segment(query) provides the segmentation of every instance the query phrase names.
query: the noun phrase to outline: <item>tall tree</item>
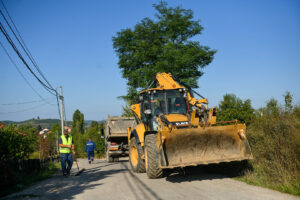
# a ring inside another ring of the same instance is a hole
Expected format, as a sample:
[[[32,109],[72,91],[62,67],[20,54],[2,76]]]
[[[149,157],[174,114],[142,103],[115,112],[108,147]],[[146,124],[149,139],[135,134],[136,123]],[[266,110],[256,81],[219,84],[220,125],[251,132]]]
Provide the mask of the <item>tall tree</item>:
[[[193,20],[193,11],[189,9],[184,9],[180,6],[176,7],[170,7],[164,1],[153,5],[157,12],[155,13],[156,20],[145,18],[135,25],[133,29],[127,28],[117,33],[117,36],[113,37],[113,46],[119,58],[119,68],[121,69],[123,78],[127,79],[128,90],[127,95],[122,97],[127,103],[131,104],[137,97],[137,90],[141,88],[146,88],[151,82],[154,75],[159,72],[170,72],[182,81],[194,88],[198,87],[197,80],[203,74],[202,69],[211,62],[216,51],[206,46],[201,45],[199,41],[192,41],[191,39],[200,34],[203,29],[198,20]]]
[[[84,120],[84,116],[78,109],[74,112],[73,116],[72,129],[73,134],[75,134],[79,133],[84,134],[85,121]]]
[[[284,96],[285,104],[285,108],[287,112],[291,112],[293,108],[293,107],[292,103],[293,99],[292,95],[288,90]]]

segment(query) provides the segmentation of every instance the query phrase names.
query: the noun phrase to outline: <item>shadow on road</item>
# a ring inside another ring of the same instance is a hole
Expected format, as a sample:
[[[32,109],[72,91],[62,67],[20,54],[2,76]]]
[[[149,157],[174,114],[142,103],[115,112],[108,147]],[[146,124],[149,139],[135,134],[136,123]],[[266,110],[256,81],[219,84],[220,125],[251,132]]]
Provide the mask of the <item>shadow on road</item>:
[[[103,170],[103,168],[109,166],[119,164],[117,163],[110,163],[108,164],[104,162],[99,164],[95,167],[87,169],[82,173],[78,176],[63,177],[60,173],[54,175],[53,178],[39,182],[38,184],[27,190],[22,192],[21,194],[18,194],[4,198],[5,199],[24,199],[25,197],[30,199],[34,196],[39,197],[39,195],[43,199],[73,199],[77,195],[88,189],[92,189],[98,186],[103,184],[99,183],[92,183],[107,178],[116,173],[121,173],[127,169],[119,169]],[[77,168],[73,172],[77,173]]]
[[[220,179],[237,177],[243,175],[246,171],[250,171],[253,170],[252,168],[247,161],[243,161],[241,162],[222,163],[218,164],[204,165],[193,167],[186,167],[182,169],[178,169],[170,170],[167,175],[166,180],[170,182],[187,182],[196,181],[207,180]]]
[[[185,182],[199,181],[206,180],[219,179],[228,178],[228,176],[222,174],[205,172],[205,171],[202,170],[203,167],[202,167],[196,166],[198,167],[187,167],[183,169],[177,170],[172,170],[169,175],[167,175],[166,179],[167,181],[176,183]]]
[[[158,196],[159,195],[155,192],[142,181],[132,172],[132,170],[127,167],[126,163],[121,163],[122,167],[126,169],[126,170],[130,176],[134,181],[134,185],[138,188],[140,193],[143,195],[143,199],[152,199],[161,200],[162,198]],[[124,175],[128,185],[130,188],[132,193],[135,195],[136,199],[140,199],[136,192],[136,191],[133,186],[128,180],[128,179],[124,173]]]

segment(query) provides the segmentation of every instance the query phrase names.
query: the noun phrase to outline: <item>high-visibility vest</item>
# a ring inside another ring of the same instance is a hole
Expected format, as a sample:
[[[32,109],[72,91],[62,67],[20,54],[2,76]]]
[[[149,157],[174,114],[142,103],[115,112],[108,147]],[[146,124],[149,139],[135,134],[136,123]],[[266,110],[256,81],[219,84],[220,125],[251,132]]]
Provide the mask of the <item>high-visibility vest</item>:
[[[61,136],[62,142],[62,144],[65,145],[72,145],[72,137],[70,134],[68,137],[68,142],[65,136],[63,135]],[[71,148],[66,148],[60,147],[60,153],[71,153]]]

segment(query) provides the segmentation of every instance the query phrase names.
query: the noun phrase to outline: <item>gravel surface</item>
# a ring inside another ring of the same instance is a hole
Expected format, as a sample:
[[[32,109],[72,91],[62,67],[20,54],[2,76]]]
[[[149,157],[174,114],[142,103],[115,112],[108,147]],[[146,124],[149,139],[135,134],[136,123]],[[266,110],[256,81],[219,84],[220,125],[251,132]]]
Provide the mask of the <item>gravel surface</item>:
[[[97,160],[92,164],[88,164],[87,160],[79,159],[79,167],[87,169],[78,176],[63,177],[59,174],[54,175],[53,178],[42,181],[18,193],[8,196],[3,199],[49,199],[53,200],[66,199],[80,199],[84,200],[95,199],[115,200],[132,199],[173,199],[183,199],[187,200],[194,199],[203,199],[207,200],[214,199],[218,199],[239,200],[243,199],[256,200],[272,200],[300,200],[298,197],[263,188],[252,186],[242,182],[237,181],[219,174],[210,174],[195,170],[186,174],[172,172],[168,177],[160,179],[148,179],[145,173],[140,174],[134,173],[130,170],[130,165],[126,158],[116,163],[107,163],[103,160]],[[72,171],[73,176],[77,172],[76,163],[74,163]]]

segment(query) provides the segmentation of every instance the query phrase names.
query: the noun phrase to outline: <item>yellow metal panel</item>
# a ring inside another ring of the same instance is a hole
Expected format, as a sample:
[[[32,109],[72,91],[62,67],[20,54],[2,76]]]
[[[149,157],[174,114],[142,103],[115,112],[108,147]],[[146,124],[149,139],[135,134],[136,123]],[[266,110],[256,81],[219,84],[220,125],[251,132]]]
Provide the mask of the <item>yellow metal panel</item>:
[[[159,131],[160,138],[164,139],[164,149],[168,164],[160,167],[168,168],[201,164],[207,164],[240,160],[249,159],[253,158],[245,133],[247,127],[243,124],[235,124],[237,125],[216,126],[181,129],[173,129],[170,131]]]
[[[175,81],[170,73],[157,73],[156,75],[156,79],[158,83],[158,87],[157,88],[153,88],[146,90],[144,90],[140,93],[144,93],[151,90],[168,90],[175,89],[184,88]]]
[[[183,87],[178,84],[178,83],[174,81],[171,74],[170,73],[166,74],[168,73],[158,73],[156,76],[157,82],[158,80],[159,87],[165,89],[165,90],[172,89],[182,88]]]
[[[135,115],[137,115],[139,119],[141,119],[140,104],[135,104],[131,106],[131,110],[135,113],[137,114]]]
[[[132,127],[128,127],[127,130],[128,140],[128,144],[130,144],[130,136],[133,129]]]
[[[188,121],[188,117],[184,115],[180,114],[168,114],[170,115],[165,115],[165,116],[169,122],[186,121]]]
[[[141,123],[136,126],[136,130],[140,143],[141,141],[141,146],[144,146],[144,141],[145,127],[143,123]]]

